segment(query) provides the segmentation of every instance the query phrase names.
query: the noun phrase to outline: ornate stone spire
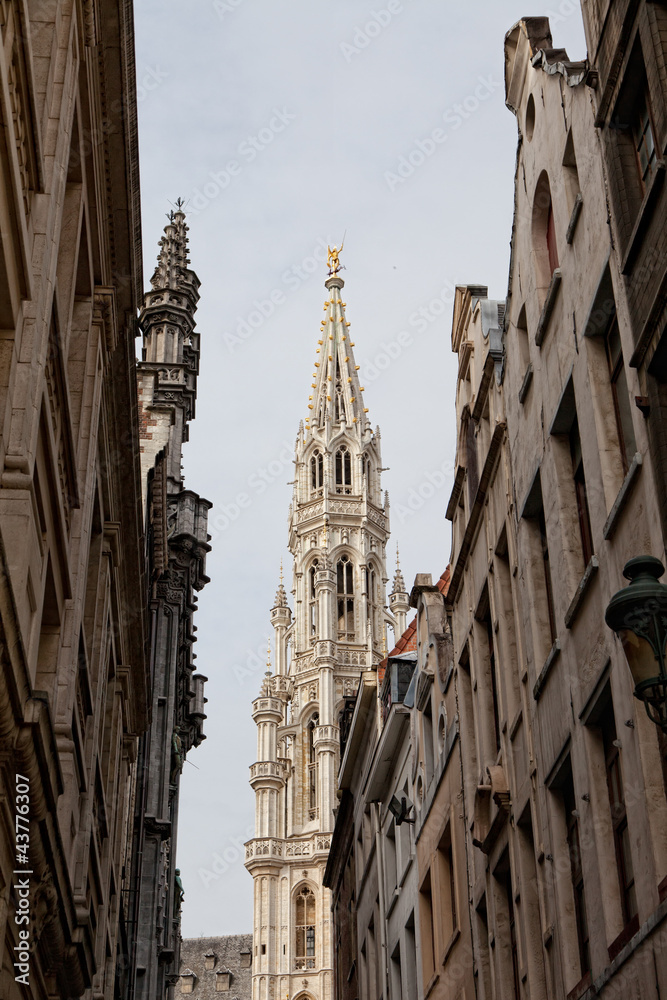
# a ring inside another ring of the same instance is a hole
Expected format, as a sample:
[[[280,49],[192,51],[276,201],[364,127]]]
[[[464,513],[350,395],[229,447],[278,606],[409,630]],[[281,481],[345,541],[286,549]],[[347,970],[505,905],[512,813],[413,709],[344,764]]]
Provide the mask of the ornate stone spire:
[[[392,591],[389,596],[389,604],[396,623],[394,631],[394,639],[396,643],[405,630],[409,608],[409,596],[406,590],[404,579],[400,566],[399,552],[397,544],[396,557],[396,569],[392,587]]]
[[[274,609],[279,608],[288,608],[287,597],[283,582],[283,564],[281,558],[280,571],[280,582],[276,594],[274,605]]]
[[[168,288],[175,291],[182,289],[189,280],[188,229],[185,219],[185,214],[182,209],[183,201],[179,198],[176,203],[176,210],[168,213],[169,223],[165,228],[159,244],[160,248],[157,260],[157,265],[151,280],[151,286],[155,290]]]
[[[350,336],[350,323],[346,320],[345,311],[346,304],[340,296],[345,283],[339,273],[340,267],[336,257],[335,268],[331,263],[332,272],[324,284],[330,294],[324,304],[325,317],[322,321],[314,365],[312,393],[309,397],[310,416],[306,423],[311,429],[324,426],[325,422],[334,425],[358,426],[361,430],[369,423],[363,403],[363,388],[360,384],[353,351],[354,344]]]
[[[406,592],[406,588],[400,565],[399,548],[397,544],[396,551],[396,569],[393,581],[392,593],[402,593]]]

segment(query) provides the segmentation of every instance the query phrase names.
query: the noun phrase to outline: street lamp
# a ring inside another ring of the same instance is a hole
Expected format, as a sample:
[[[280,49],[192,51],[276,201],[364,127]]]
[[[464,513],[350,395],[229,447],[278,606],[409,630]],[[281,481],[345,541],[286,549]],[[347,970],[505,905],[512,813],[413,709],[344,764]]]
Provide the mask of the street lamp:
[[[667,734],[667,676],[665,647],[667,638],[667,586],[658,582],[665,570],[660,560],[651,556],[642,556],[631,559],[625,566],[622,574],[631,582],[611,598],[605,613],[606,623],[620,638],[635,685],[634,696],[644,702],[649,718]]]

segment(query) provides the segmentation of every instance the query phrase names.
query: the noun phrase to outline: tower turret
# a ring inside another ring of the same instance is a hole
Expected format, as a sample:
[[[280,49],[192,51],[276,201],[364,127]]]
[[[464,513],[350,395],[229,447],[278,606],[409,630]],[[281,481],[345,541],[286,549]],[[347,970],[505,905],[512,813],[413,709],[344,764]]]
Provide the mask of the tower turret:
[[[389,596],[389,604],[391,612],[395,619],[394,634],[395,644],[403,634],[406,628],[407,620],[407,616],[410,607],[409,598],[405,585],[404,579],[400,567],[399,553],[397,545],[396,558],[396,569],[393,581],[392,590]]]

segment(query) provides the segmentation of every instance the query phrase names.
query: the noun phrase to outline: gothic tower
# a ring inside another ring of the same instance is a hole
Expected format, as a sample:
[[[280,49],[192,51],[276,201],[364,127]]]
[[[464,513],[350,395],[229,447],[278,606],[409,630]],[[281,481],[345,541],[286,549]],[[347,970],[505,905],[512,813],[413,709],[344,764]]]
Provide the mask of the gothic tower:
[[[194,418],[201,336],[194,329],[200,282],[189,266],[187,227],[180,199],[161,238],[157,265],[139,318],[143,337],[143,356],[137,367],[142,479],[146,526],[152,703],[150,727],[140,740],[137,758],[137,782],[134,803],[133,851],[128,934],[132,942],[129,995],[135,1000],[162,1000],[173,995],[173,986],[179,979],[180,917],[183,889],[175,863],[181,773],[187,753],[204,739],[206,677],[196,670],[194,615],[198,593],[208,581],[204,568],[208,550],[207,519],[210,503],[185,487],[181,468],[183,443],[188,440],[189,421]]]
[[[385,551],[389,533],[388,500],[381,490],[380,432],[368,420],[341,293],[344,287],[336,248],[330,253],[327,292],[315,360],[308,418],[300,425],[296,445],[296,474],[289,516],[289,548],[293,558],[294,616],[281,580],[270,618],[275,631],[275,673],[267,672],[258,698],[253,703],[253,718],[257,726],[257,762],[251,766],[250,782],[256,794],[255,838],[246,845],[246,865],[254,881],[253,1000],[333,1000],[333,961],[329,890],[321,886],[334,824],[337,773],[340,757],[339,722],[348,700],[356,693],[360,671],[376,666],[383,656],[385,622],[395,623],[385,608]]]

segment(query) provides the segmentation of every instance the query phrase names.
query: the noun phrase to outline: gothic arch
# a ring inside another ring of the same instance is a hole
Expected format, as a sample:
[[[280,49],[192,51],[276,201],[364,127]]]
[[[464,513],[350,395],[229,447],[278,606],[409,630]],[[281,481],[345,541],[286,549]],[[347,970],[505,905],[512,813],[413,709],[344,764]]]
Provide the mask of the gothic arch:
[[[558,267],[558,260],[553,213],[553,206],[549,176],[546,170],[543,170],[538,178],[533,198],[531,224],[531,233],[536,285],[540,300],[539,305],[541,306],[554,270]]]

